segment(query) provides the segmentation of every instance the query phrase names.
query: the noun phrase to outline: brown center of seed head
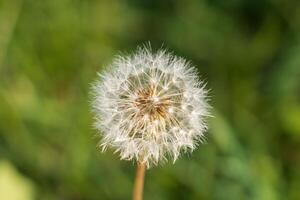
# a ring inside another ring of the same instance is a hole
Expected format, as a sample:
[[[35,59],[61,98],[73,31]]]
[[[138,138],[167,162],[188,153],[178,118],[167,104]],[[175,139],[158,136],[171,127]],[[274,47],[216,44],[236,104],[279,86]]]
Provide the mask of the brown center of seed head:
[[[139,114],[144,117],[148,117],[148,121],[152,122],[156,120],[166,119],[166,118],[168,114],[168,109],[170,106],[171,102],[169,97],[160,97],[158,93],[160,93],[159,92],[155,86],[152,85],[148,87],[141,89],[137,91],[137,99],[135,100],[135,104],[136,106],[139,110]]]

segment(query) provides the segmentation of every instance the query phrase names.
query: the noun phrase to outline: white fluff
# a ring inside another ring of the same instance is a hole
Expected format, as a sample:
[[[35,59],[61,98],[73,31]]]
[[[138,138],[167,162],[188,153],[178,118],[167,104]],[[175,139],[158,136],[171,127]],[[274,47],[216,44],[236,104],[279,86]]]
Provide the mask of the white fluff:
[[[143,47],[138,49],[133,55],[124,57],[120,56],[114,59],[106,72],[99,74],[100,78],[92,87],[92,94],[94,98],[92,103],[93,111],[96,117],[95,127],[102,135],[101,145],[104,151],[108,147],[112,147],[115,151],[120,153],[121,159],[131,160],[134,159],[138,162],[146,163],[148,167],[157,164],[161,161],[171,159],[175,162],[181,151],[194,150],[198,142],[202,142],[207,128],[205,119],[208,115],[207,92],[199,79],[195,70],[185,59],[172,55],[163,50],[153,53],[149,48]]]

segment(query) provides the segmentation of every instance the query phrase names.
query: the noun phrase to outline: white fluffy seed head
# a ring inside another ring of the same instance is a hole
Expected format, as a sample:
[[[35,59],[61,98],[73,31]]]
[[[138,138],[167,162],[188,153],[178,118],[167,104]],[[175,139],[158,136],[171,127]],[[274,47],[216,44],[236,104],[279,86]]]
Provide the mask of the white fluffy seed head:
[[[181,151],[194,150],[198,143],[203,141],[206,128],[205,119],[208,114],[207,93],[194,68],[189,65],[185,59],[170,54],[163,50],[153,53],[150,48],[143,47],[138,49],[133,55],[124,57],[120,56],[116,58],[108,68],[109,71],[100,74],[100,80],[95,83],[92,88],[92,94],[94,98],[92,104],[94,114],[96,119],[95,126],[102,135],[101,145],[104,151],[108,147],[112,147],[115,151],[120,153],[121,159],[134,160],[138,162],[146,163],[148,167],[157,164],[161,161],[171,159],[175,162]]]

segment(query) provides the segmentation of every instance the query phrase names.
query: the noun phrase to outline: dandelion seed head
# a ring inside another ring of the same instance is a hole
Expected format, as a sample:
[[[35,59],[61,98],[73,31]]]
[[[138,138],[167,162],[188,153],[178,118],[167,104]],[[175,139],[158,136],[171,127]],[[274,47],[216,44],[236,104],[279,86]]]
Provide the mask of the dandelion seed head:
[[[149,48],[144,47],[138,49],[132,56],[117,57],[108,68],[110,70],[100,75],[100,79],[92,86],[92,93],[94,98],[92,104],[96,120],[95,126],[102,135],[101,145],[104,149],[110,147],[120,154],[121,159],[134,160],[145,163],[149,166],[158,164],[161,161],[166,161],[170,158],[175,162],[182,151],[194,150],[199,142],[203,141],[204,133],[207,128],[205,121],[206,116],[208,116],[207,91],[204,89],[203,84],[198,78],[196,71],[185,59],[175,56],[162,50],[154,53]]]

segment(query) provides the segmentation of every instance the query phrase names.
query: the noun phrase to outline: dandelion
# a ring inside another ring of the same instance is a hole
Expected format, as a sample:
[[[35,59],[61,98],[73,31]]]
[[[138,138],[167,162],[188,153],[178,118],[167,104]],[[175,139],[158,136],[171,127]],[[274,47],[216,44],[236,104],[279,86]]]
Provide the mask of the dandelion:
[[[108,70],[100,75],[100,80],[95,83],[92,88],[92,93],[94,97],[92,105],[96,120],[95,126],[103,136],[100,145],[104,151],[108,146],[120,154],[120,159],[135,160],[138,164],[136,187],[136,199],[141,199],[141,193],[145,168],[155,165],[168,160],[176,161],[181,152],[185,152],[194,150],[198,144],[202,142],[204,138],[204,134],[207,128],[205,119],[208,115],[207,92],[204,88],[204,84],[199,79],[195,69],[184,59],[173,55],[163,50],[153,53],[151,49],[146,47],[140,47],[133,55],[115,58]]]

